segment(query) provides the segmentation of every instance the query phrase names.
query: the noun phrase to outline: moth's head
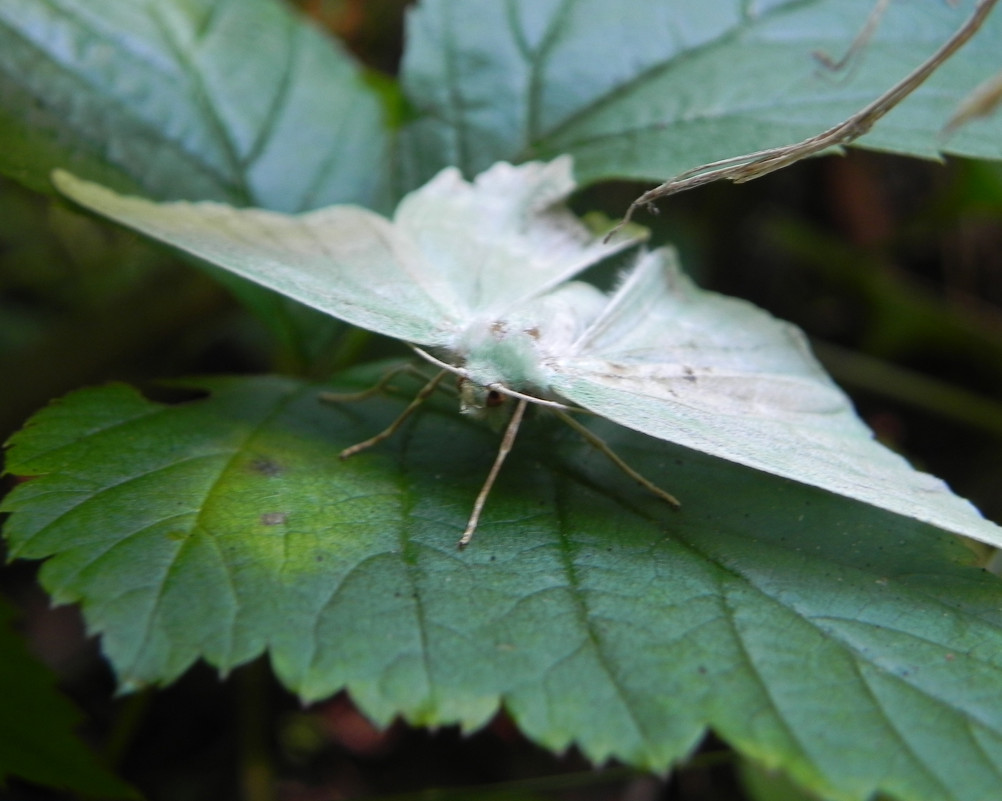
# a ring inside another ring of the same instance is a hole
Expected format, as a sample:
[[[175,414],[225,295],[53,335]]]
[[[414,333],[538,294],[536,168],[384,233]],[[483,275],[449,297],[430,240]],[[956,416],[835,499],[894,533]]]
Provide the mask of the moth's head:
[[[506,423],[511,411],[511,397],[494,388],[482,385],[464,377],[460,377],[459,382],[460,412],[485,422],[497,431]]]

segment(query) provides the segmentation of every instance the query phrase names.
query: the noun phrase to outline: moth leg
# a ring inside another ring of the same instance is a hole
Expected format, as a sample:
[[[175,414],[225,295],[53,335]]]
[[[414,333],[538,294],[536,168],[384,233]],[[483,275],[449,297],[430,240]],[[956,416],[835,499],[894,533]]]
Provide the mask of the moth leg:
[[[320,401],[327,403],[348,403],[361,401],[381,392],[385,389],[393,378],[405,372],[413,372],[422,374],[410,363],[397,366],[385,373],[376,384],[362,391],[350,393],[324,392],[319,394]]]
[[[512,448],[522,419],[529,400],[523,398],[519,400],[505,431],[496,457],[487,477],[477,497],[467,525],[457,545],[459,549],[465,548],[471,540],[476,530],[482,512],[490,492],[504,462]]]
[[[632,468],[620,457],[599,437],[568,414],[558,409],[552,410],[569,426],[573,429],[594,447],[602,453],[627,475],[653,494],[666,502],[675,509],[679,509],[682,505],[674,496],[656,485]]]
[[[370,438],[340,451],[339,458],[343,460],[392,436],[404,422],[435,390],[448,371],[443,370],[434,376],[417,394],[405,409],[387,428]],[[385,384],[385,379],[380,384]]]
[[[835,60],[823,52],[817,50],[812,54],[817,61],[830,71],[840,71],[863,51],[867,47],[890,4],[890,0],[878,0],[870,12],[862,28],[857,34],[847,50],[840,59]]]

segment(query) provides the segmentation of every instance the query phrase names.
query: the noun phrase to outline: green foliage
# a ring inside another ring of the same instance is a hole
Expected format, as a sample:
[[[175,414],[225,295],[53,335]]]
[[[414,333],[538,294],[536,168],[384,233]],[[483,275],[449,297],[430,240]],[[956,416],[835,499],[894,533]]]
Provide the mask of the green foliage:
[[[663,179],[701,164],[810,137],[845,119],[905,75],[945,41],[963,18],[943,3],[893,4],[869,43],[843,71],[829,72],[812,54],[842,58],[874,5],[870,0],[776,0],[750,6],[738,0],[666,5],[656,0],[553,2],[522,0],[515,2],[433,0],[421,4],[411,17],[402,81],[409,98],[422,114],[404,133],[404,161],[419,184],[447,164],[457,164],[470,176],[499,160],[521,161],[573,154],[580,184],[604,178]],[[973,125],[945,143],[938,134],[962,97],[997,69],[996,45],[1002,35],[1002,18],[993,14],[979,36],[861,141],[864,146],[931,158],[943,151],[993,159],[1002,157],[1002,122],[999,117]]]
[[[120,385],[79,391],[39,412],[11,444],[6,470],[27,480],[4,501],[11,557],[45,560],[40,579],[57,602],[79,602],[125,688],[170,682],[201,658],[225,672],[265,652],[281,682],[310,701],[345,688],[374,720],[480,726],[503,704],[526,735],[556,751],[576,742],[588,756],[662,770],[687,757],[710,727],[743,754],[831,799],[865,799],[878,789],[902,799],[983,799],[995,796],[1002,765],[1002,588],[952,536],[915,522],[595,422],[620,455],[685,500],[685,514],[673,515],[544,414],[522,438],[490,499],[475,546],[460,554],[453,547],[496,446],[495,434],[456,416],[453,398],[439,398],[395,438],[342,464],[336,452],[380,430],[403,407],[405,392],[332,408],[318,403],[319,385],[298,378],[228,378],[195,381],[209,396],[169,406]],[[713,2],[671,12],[659,1],[425,0],[411,12],[400,81],[409,109],[395,131],[396,88],[371,79],[340,47],[272,0],[0,0],[0,172],[42,193],[54,166],[155,198],[212,198],[290,211],[349,201],[386,211],[398,195],[449,163],[471,174],[495,162],[573,154],[582,184],[613,176],[658,179],[700,163],[812,135],[872,99],[926,56],[960,24],[961,12],[943,3],[895,4],[872,41],[844,73],[825,73],[809,53],[843,54],[871,8],[868,0],[759,3]],[[995,69],[1002,19],[997,14],[948,67],[862,141],[865,146],[930,157],[944,146],[936,137],[958,98]],[[252,287],[233,285],[308,372],[335,329]],[[999,159],[1002,118],[973,123],[947,143],[951,152]],[[53,737],[51,764],[73,763],[54,784],[96,789],[102,775],[73,746]],[[3,633],[5,688],[31,683],[33,670]],[[0,768],[47,782],[23,754]],[[43,707],[28,716],[68,729],[71,715]],[[35,747],[38,731],[25,724],[0,736]],[[378,370],[343,376],[344,386],[365,387]]]
[[[281,681],[306,699],[324,698],[346,685],[367,714],[384,724],[400,713],[413,723],[483,725],[503,702],[527,735],[556,750],[575,742],[597,762],[612,756],[656,770],[685,757],[709,725],[735,745],[834,798],[865,798],[878,787],[904,798],[983,798],[994,784],[1002,750],[1002,715],[984,699],[998,690],[1002,635],[998,582],[973,566],[973,554],[948,537],[911,521],[601,424],[595,427],[632,463],[686,498],[687,512],[673,517],[575,437],[542,418],[523,442],[493,494],[476,545],[462,554],[453,545],[492,453],[492,433],[458,417],[447,398],[388,444],[342,464],[335,454],[389,423],[403,403],[386,398],[327,409],[317,401],[321,387],[285,379],[231,379],[203,382],[211,397],[166,407],[122,386],[82,391],[43,410],[13,442],[9,470],[38,477],[7,499],[9,543],[15,556],[47,560],[41,578],[57,602],[80,601],[126,687],[171,681],[200,657],[226,671],[266,650]],[[370,372],[352,383],[364,387],[377,378]]]
[[[268,0],[193,0],[189,2],[6,0],[0,7],[2,99],[0,106],[0,170],[39,191],[51,191],[47,175],[56,166],[69,166],[113,185],[162,197],[216,199],[293,211],[339,202],[356,202],[375,207],[387,204],[387,156],[389,139],[380,98],[347,53],[279,4]]]
[[[0,598],[0,684],[3,688],[0,698],[0,786],[6,783],[12,775],[54,788],[65,789],[92,797],[115,798],[134,798],[136,792],[97,764],[92,754],[73,734],[81,715],[67,699],[56,691],[53,677],[29,655],[24,644],[11,630],[12,609]]]
[[[212,199],[293,211],[347,201],[385,210],[390,202],[389,172],[392,137],[383,96],[342,48],[273,0],[203,0],[163,3],[152,0],[74,1],[4,0],[0,12],[0,171],[38,191],[52,192],[48,177],[53,167],[66,166],[120,188],[164,198]],[[290,362],[300,365],[316,359],[341,326],[222,273],[218,277],[269,324]]]

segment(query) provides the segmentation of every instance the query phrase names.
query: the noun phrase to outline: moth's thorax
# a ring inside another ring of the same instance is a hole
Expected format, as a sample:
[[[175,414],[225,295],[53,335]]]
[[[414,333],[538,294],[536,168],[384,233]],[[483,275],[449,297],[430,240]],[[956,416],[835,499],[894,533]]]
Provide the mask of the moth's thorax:
[[[520,391],[545,392],[548,386],[551,366],[572,355],[575,344],[607,302],[607,297],[593,286],[578,282],[572,282],[501,315],[487,315],[471,321],[459,338],[456,350],[471,381],[481,386],[497,384]]]

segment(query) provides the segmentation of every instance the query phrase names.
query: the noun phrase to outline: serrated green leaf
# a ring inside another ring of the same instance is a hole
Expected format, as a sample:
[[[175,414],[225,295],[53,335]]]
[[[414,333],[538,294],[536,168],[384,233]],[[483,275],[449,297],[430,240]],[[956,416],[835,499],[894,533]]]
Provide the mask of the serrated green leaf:
[[[73,733],[81,716],[69,700],[56,691],[53,677],[47,669],[30,656],[24,644],[9,627],[14,610],[0,597],[0,700],[0,787],[13,775],[34,783],[95,797],[112,798],[136,798],[135,791],[105,769]]]
[[[882,94],[944,43],[969,15],[971,3],[952,6],[935,0],[893,3],[872,38],[844,71],[830,72],[813,55],[819,51],[837,59],[846,53],[873,9],[873,0],[778,0],[751,4],[734,0],[666,4],[653,0],[559,2],[555,0],[427,0],[410,16],[403,74],[405,92],[423,116],[405,132],[404,159],[417,186],[448,163],[473,176],[497,160],[524,161],[572,153],[581,184],[612,176],[662,180],[697,165],[807,138],[841,121]],[[930,158],[941,152],[1002,159],[1002,117],[979,121],[945,143],[939,135],[960,99],[998,68],[998,42],[1002,36],[1002,16],[995,12],[978,35],[926,84],[860,141],[863,146]]]
[[[973,565],[973,555],[959,542],[914,521],[652,440],[599,421],[593,425],[625,459],[683,499],[683,510],[673,514],[545,414],[524,431],[488,504],[476,541],[463,553],[454,548],[497,443],[493,433],[456,415],[450,398],[440,399],[391,440],[344,463],[336,453],[382,428],[404,405],[396,396],[330,407],[317,403],[318,387],[283,378],[205,380],[208,398],[172,406],[154,403],[122,385],[81,391],[43,410],[11,444],[9,471],[38,477],[21,485],[6,501],[10,550],[20,558],[43,559],[42,582],[59,602],[79,601],[125,686],[171,681],[199,657],[226,671],[266,650],[282,682],[306,699],[323,698],[346,686],[367,714],[384,725],[398,713],[414,723],[481,725],[503,704],[528,736],[554,750],[576,741],[587,755],[662,770],[689,753],[709,726],[746,754],[830,798],[862,800],[878,789],[903,799],[984,801],[998,791],[1002,761],[1002,584]]]
[[[365,82],[358,66],[347,53],[274,0],[6,0],[0,4],[0,134],[6,146],[0,151],[0,169],[40,191],[51,191],[46,179],[53,168],[70,166],[99,180],[161,198],[211,198],[287,210],[300,210],[339,201],[378,206],[386,202],[388,134],[379,97]]]

